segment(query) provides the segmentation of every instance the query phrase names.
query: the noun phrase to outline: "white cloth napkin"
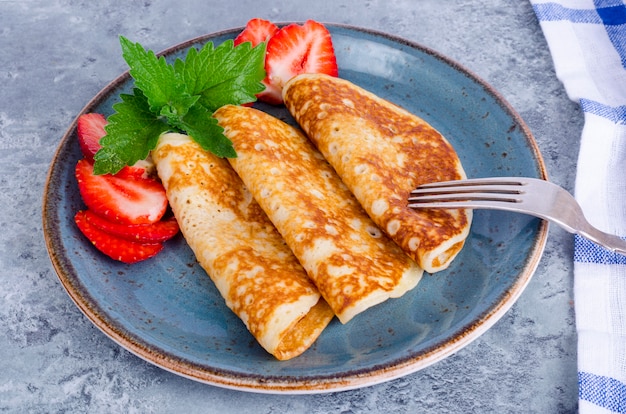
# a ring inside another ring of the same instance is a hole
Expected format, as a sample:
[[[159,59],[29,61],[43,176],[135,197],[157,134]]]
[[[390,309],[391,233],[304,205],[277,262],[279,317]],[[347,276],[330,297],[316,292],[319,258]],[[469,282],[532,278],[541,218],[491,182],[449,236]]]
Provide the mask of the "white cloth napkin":
[[[623,0],[530,0],[545,36],[552,56],[557,76],[563,83],[570,98],[579,103],[584,115],[584,121],[576,178],[575,195],[590,222],[601,230],[626,237],[626,7]],[[574,292],[578,346],[579,409],[581,413],[595,413],[626,412],[626,256],[614,254],[580,237],[576,237],[574,259]]]

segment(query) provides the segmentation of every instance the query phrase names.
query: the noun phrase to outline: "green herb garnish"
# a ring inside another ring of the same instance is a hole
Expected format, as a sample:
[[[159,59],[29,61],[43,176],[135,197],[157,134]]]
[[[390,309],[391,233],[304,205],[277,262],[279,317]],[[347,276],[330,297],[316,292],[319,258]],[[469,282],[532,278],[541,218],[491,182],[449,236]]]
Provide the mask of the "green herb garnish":
[[[236,154],[231,141],[224,135],[223,130],[212,116],[215,110],[226,104],[236,105],[256,101],[255,95],[263,91],[265,47],[264,42],[253,48],[250,43],[245,42],[235,47],[231,39],[216,47],[210,41],[199,50],[191,47],[184,60],[178,59],[172,65],[140,45],[121,36],[120,41],[124,58],[130,68],[130,74],[136,83],[132,94],[120,94],[121,102],[112,105],[115,113],[108,117],[105,136],[100,140],[101,148],[95,155],[94,174],[116,173],[127,165],[132,165],[148,156],[150,151],[154,149],[161,134],[168,131],[175,131],[188,134],[206,150],[220,157],[235,158]]]

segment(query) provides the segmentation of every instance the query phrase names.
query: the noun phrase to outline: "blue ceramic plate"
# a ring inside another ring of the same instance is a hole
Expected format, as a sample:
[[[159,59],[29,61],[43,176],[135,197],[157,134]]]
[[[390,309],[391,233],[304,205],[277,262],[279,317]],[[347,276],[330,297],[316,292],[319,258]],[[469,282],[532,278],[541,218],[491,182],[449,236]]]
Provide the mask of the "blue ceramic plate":
[[[477,211],[467,244],[448,270],[425,276],[418,286],[401,298],[388,301],[361,314],[345,326],[334,320],[310,350],[293,360],[278,362],[260,347],[235,315],[229,310],[181,236],[174,238],[156,258],[130,266],[115,262],[98,253],[79,232],[73,222],[74,213],[83,207],[73,174],[75,163],[81,156],[73,123],[62,139],[50,169],[44,196],[43,216],[45,237],[51,260],[66,291],[85,315],[110,338],[140,357],[163,368],[194,380],[241,390],[278,393],[309,393],[342,390],[375,384],[419,370],[459,350],[488,329],[508,310],[529,282],[544,249],[548,226],[538,219],[506,212]],[[330,25],[341,76],[419,115],[443,133],[456,149],[469,177],[508,175],[546,178],[545,168],[536,144],[522,120],[491,87],[455,63],[427,48],[392,36],[353,27]],[[132,84],[128,74],[123,74],[97,95],[82,111],[110,114],[121,92],[129,92]],[[162,52],[169,59],[185,56],[187,50],[213,40],[215,45],[234,37],[241,28],[194,39]],[[292,123],[286,109],[259,106]]]

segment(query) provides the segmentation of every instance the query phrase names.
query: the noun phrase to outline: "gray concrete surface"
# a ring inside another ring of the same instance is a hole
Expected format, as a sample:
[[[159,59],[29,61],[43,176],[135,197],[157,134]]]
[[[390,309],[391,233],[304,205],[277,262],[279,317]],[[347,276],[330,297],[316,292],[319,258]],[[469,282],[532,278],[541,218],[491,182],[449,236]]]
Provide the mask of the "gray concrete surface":
[[[552,180],[572,190],[582,116],[576,104],[570,102],[554,73],[547,46],[530,4],[522,0],[366,0],[267,1],[253,0],[148,0],[131,2],[66,0],[0,1],[0,412],[179,413],[488,413],[564,413],[577,411],[576,346],[572,289],[572,238],[566,233],[552,226],[547,249],[536,274],[519,301],[492,329],[460,352],[419,372],[382,384],[353,391],[303,396],[261,395],[217,388],[188,380],[144,362],[110,340],[87,320],[69,298],[54,273],[44,245],[41,220],[41,199],[48,167],[60,138],[78,112],[97,92],[126,68],[119,52],[118,35],[123,34],[156,51],[203,34],[244,25],[250,17],[264,17],[278,22],[309,19],[349,24],[384,31],[429,46],[466,66],[499,90],[525,120],[537,138]]]

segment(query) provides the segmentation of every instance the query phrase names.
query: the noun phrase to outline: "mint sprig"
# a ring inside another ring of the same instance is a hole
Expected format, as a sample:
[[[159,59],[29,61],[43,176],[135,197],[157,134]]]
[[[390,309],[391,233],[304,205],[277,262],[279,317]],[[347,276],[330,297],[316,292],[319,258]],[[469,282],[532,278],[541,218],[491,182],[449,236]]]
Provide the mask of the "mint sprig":
[[[231,39],[216,47],[210,41],[200,49],[190,48],[184,60],[176,59],[173,65],[144,47],[121,36],[120,41],[124,58],[130,68],[129,72],[135,83],[132,94],[120,94],[121,101],[112,106],[115,112],[107,119],[106,136],[100,140],[101,148],[95,155],[94,173],[99,174],[114,173],[147,157],[150,151],[154,149],[160,135],[170,130],[188,134],[206,150],[220,157],[235,158],[236,154],[231,141],[224,135],[223,130],[212,116],[213,112],[225,104],[241,104],[256,101],[256,95],[263,90],[265,47],[264,42],[253,48],[249,43],[243,43],[235,47]]]

